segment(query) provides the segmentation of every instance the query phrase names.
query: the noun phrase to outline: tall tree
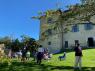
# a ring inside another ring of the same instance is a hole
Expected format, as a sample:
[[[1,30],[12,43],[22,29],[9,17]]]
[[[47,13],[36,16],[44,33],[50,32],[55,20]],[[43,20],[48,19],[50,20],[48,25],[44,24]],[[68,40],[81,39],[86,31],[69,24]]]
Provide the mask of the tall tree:
[[[38,44],[35,39],[30,37],[26,35],[21,36],[22,38],[22,40],[23,46],[27,45],[27,50],[28,50],[32,51],[37,49],[38,48]]]
[[[12,43],[11,50],[12,48],[12,51],[16,52],[20,50],[21,48],[21,44],[19,40],[20,39],[15,39]]]
[[[4,43],[6,48],[11,48],[11,45],[12,41],[11,37],[7,36],[4,37],[0,39],[0,43]]]

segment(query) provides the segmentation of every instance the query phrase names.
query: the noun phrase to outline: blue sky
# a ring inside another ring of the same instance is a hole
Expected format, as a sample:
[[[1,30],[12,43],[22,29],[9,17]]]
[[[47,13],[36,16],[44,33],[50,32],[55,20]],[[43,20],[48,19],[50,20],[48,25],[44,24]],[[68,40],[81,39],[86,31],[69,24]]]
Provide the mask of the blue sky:
[[[72,4],[79,3],[79,0],[0,0],[0,37],[9,36],[15,37],[16,38],[20,38],[20,36],[24,34],[34,38],[37,39],[39,39],[39,34],[40,28],[39,30],[40,26],[39,28],[40,23],[39,20],[36,20],[30,18],[33,16],[37,16],[38,14],[38,12],[42,11],[40,12],[45,11],[51,9],[57,9],[56,4],[58,2],[60,2],[62,10],[63,9],[65,9],[65,6]]]

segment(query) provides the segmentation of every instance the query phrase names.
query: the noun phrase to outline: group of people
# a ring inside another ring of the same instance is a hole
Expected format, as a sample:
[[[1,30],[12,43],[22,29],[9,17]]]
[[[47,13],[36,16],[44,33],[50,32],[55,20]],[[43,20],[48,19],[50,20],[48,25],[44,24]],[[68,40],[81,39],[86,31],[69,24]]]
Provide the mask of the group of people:
[[[22,62],[26,62],[24,61],[29,60],[30,56],[30,55],[34,55],[33,56],[35,62],[36,60],[37,64],[41,64],[42,59],[47,60],[49,60],[52,56],[53,55],[48,52],[48,49],[43,48],[41,44],[40,47],[38,49],[31,52],[28,50],[27,51],[27,46],[24,46],[23,49],[18,51],[19,52],[14,52],[11,50],[9,50],[8,57],[9,58],[17,58],[21,60]]]
[[[37,51],[34,51],[33,54],[34,60],[36,60],[37,64],[41,64],[42,60],[42,59],[47,60],[49,60],[52,56],[53,55],[48,52],[48,49],[46,49],[42,48],[42,46],[41,44]],[[80,44],[75,44],[75,49],[74,47],[75,55],[75,63],[74,67],[75,69],[78,68],[81,70],[81,69],[82,65],[81,67],[82,63],[82,55],[83,57],[81,46],[80,48]],[[30,51],[26,51],[26,47],[23,48],[23,49],[16,53],[19,59],[20,57],[21,59],[21,61],[29,60],[30,56]],[[66,57],[66,51],[63,56],[59,56],[59,58],[60,60],[65,57]],[[10,50],[8,55],[11,59],[12,55],[11,56],[12,52],[12,51]]]
[[[81,48],[79,43],[75,44],[74,50],[75,52],[75,63],[74,67],[75,69],[78,68],[81,70],[82,66],[82,56],[83,56],[82,52],[82,48]],[[48,50],[44,50],[41,45],[38,49],[38,51],[36,55],[37,63],[37,64],[41,64],[42,59],[49,60],[52,56],[52,54],[50,54],[49,55]],[[59,56],[60,60],[63,58],[63,59],[66,58],[66,53],[65,51],[63,56]]]
[[[25,62],[23,61],[28,60],[29,60],[30,56],[30,54],[31,54],[29,50],[28,51],[26,45],[23,49],[16,52],[15,52],[10,49],[7,56],[9,58],[16,58],[21,59],[21,61]]]
[[[30,56],[30,51],[22,50],[17,51],[19,52],[12,52],[12,50],[9,50],[8,57],[9,58],[16,58],[21,59],[21,61],[29,60]]]
[[[52,56],[53,55],[49,53],[47,49],[46,50],[42,48],[42,46],[41,44],[39,49],[38,47],[37,59],[37,64],[41,64],[42,60],[42,59],[49,60]]]

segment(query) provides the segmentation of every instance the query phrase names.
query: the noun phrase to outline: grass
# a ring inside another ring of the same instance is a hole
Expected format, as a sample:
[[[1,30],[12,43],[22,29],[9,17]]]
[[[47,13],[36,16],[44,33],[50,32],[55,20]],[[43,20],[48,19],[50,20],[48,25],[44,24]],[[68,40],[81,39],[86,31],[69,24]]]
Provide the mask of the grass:
[[[8,63],[7,59],[4,60],[3,63],[0,64],[0,71],[74,71],[74,69],[73,68],[74,64],[74,60],[75,56],[74,58],[74,52],[67,52],[66,60],[60,61],[58,60],[58,56],[62,55],[62,52],[61,54],[57,54],[53,55],[53,57],[49,62],[44,60],[41,65],[37,65],[34,61],[31,60],[24,63],[21,62],[15,59],[10,61],[12,61],[12,62],[9,66]],[[87,50],[83,50],[82,65],[82,71],[95,71],[95,49],[85,49]],[[75,71],[79,71],[80,70],[75,70]]]

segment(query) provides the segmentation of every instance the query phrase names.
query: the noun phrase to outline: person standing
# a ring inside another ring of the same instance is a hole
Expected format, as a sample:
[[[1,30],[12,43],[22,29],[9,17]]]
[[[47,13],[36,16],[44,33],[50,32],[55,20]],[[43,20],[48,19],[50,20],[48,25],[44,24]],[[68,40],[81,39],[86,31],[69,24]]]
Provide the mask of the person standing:
[[[82,64],[82,58],[81,60],[82,56],[82,50],[80,46],[80,44],[76,44],[74,49],[75,53],[75,68],[74,66],[75,69],[78,68],[81,70]]]
[[[30,51],[28,50],[26,54],[26,60],[29,60],[30,56]]]
[[[38,47],[37,59],[37,64],[41,64],[41,63],[43,56],[44,48],[43,50],[42,45],[40,45],[39,49]]]
[[[11,60],[12,56],[12,50],[10,49],[8,54],[8,58],[10,58]]]
[[[20,49],[18,53],[17,51],[18,59],[21,59],[22,54]]]
[[[26,60],[26,53],[27,51],[25,45],[24,48],[22,50],[22,57],[21,61],[25,62]]]
[[[37,55],[37,51],[35,49],[33,52],[33,61],[36,61]]]

